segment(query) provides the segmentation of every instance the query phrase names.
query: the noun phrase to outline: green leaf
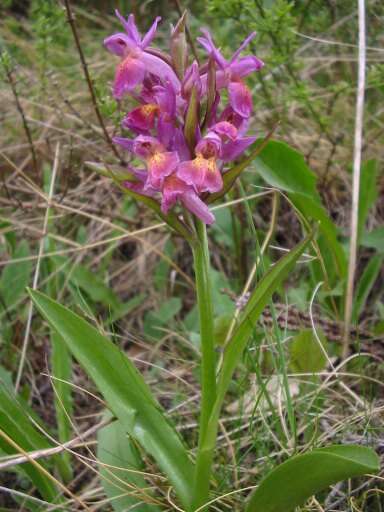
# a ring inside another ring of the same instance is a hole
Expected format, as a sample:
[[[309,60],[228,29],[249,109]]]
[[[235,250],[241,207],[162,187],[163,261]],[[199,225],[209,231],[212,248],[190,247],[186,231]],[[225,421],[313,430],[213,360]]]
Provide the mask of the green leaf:
[[[306,329],[297,334],[293,339],[290,346],[290,354],[291,358],[290,363],[293,371],[303,373],[316,373],[324,369],[327,359],[316,338],[312,330],[310,329]],[[324,348],[326,350],[327,341],[324,335],[320,330],[317,333]]]
[[[83,319],[40,292],[29,290],[34,304],[47,320],[51,327],[58,332],[74,356],[89,374],[103,395],[112,412],[121,422],[126,430],[156,461],[161,469],[169,478],[184,506],[188,507],[191,502],[191,483],[193,476],[193,467],[181,439],[165,417],[161,407],[155,399],[140,373],[126,355]]]
[[[154,505],[146,502],[152,499],[150,493],[147,489],[148,485],[139,471],[144,471],[144,465],[139,453],[133,442],[129,438],[124,427],[121,422],[117,420],[98,431],[98,443],[97,456],[99,463],[99,470],[101,478],[101,482],[106,495],[111,501],[111,505],[116,512],[125,512],[131,508],[138,512],[154,512],[159,509]],[[107,413],[106,418],[111,417],[111,413]]]
[[[303,156],[283,142],[270,140],[254,160],[256,169],[267,183],[286,192],[295,206],[309,222],[318,220],[320,233],[324,236],[327,242],[326,250],[330,250],[340,277],[345,276],[347,265],[345,255],[341,245],[337,239],[338,230],[328,215],[321,202],[320,197],[316,189],[316,177],[306,164]]]
[[[18,263],[13,263],[12,260],[6,265],[2,273],[0,283],[0,294],[6,306],[9,307],[16,303],[20,299],[29,283],[32,267],[32,261],[22,261]],[[28,242],[23,239],[17,247],[12,255],[12,259],[16,259],[28,257],[30,254]]]
[[[360,278],[356,290],[354,300],[352,316],[353,322],[357,322],[364,309],[368,296],[380,273],[382,267],[384,255],[380,254],[375,254],[370,260],[366,266],[363,273]]]
[[[361,238],[361,244],[365,247],[376,249],[379,253],[384,253],[384,227],[380,227],[375,229],[368,233],[364,233]]]
[[[377,188],[376,184],[377,174],[377,160],[369,160],[362,165],[360,183],[360,191],[358,213],[358,238],[360,239],[364,229],[369,211],[374,204],[377,198]]]
[[[319,202],[319,197],[316,188],[316,177],[306,164],[303,155],[293,149],[285,143],[271,139],[254,161],[256,165],[257,170],[268,184],[276,188],[282,189],[287,192],[298,193]]]
[[[292,512],[296,506],[304,504],[306,500],[316,493],[342,480],[363,475],[367,473],[376,473],[379,469],[379,459],[375,452],[369,448],[353,445],[336,445],[314,450],[306,454],[294,456],[270,472],[262,481],[251,497],[246,508],[246,512]]]
[[[47,440],[36,428],[33,424],[30,418],[41,424],[39,420],[25,402],[15,396],[13,392],[0,383],[0,429],[26,452],[52,447]],[[47,501],[54,502],[58,494],[56,487],[39,469],[30,463],[26,463],[20,466],[20,467]],[[0,435],[0,449],[9,455],[20,453]],[[40,465],[47,469],[49,467],[45,461],[39,461]]]

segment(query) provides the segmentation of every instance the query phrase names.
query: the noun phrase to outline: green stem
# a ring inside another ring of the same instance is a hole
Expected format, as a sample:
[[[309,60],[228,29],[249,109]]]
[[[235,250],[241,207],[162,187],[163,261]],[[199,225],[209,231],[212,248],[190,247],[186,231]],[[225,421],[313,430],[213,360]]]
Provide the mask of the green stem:
[[[206,454],[203,446],[207,431],[208,423],[216,397],[216,360],[214,346],[213,306],[211,292],[209,251],[205,224],[200,221],[196,221],[198,242],[192,246],[198,307],[199,313],[201,348],[201,408],[199,430],[199,439],[194,482],[194,496],[193,509],[197,508],[208,500],[211,462],[207,465]],[[202,467],[204,468],[203,474],[207,476],[202,483],[201,479]]]

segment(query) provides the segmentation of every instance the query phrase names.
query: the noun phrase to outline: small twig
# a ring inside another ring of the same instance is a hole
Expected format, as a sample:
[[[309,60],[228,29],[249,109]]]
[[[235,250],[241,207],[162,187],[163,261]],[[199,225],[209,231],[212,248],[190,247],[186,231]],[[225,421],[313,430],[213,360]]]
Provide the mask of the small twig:
[[[43,235],[40,241],[39,249],[32,287],[34,291],[37,287],[40,271],[40,266],[44,249],[44,243],[48,225],[51,201],[53,196],[54,188],[57,172],[59,165],[59,158],[60,146],[57,142],[54,160],[53,168],[47,202],[47,206],[43,226]],[[15,386],[15,392],[17,393],[19,388],[26,357],[26,353],[28,345],[33,313],[33,304],[30,300],[27,321],[20,360]]]
[[[85,79],[87,83],[95,113],[106,140],[115,155],[123,165],[124,162],[112,141],[112,140],[107,130],[100,112],[97,101],[96,95],[92,81],[81,45],[79,37],[77,31],[74,18],[69,0],[64,0],[65,6],[67,13],[67,17],[72,31],[76,46],[80,59]]]
[[[360,184],[360,179],[362,148],[365,83],[366,53],[365,42],[366,35],[365,18],[365,0],[358,0],[359,47],[358,81],[356,105],[355,135],[354,152],[353,179],[351,222],[351,226],[347,288],[345,300],[345,314],[344,319],[345,323],[344,332],[342,357],[345,359],[348,355],[349,349],[349,336],[351,325],[354,288],[354,282],[357,258],[358,232],[358,219]]]
[[[37,159],[32,136],[25,114],[19,98],[15,82],[11,70],[8,66],[6,60],[0,51],[0,56],[6,76],[12,91],[18,112],[19,112],[30,149],[33,165],[36,175],[38,175],[38,166]]]

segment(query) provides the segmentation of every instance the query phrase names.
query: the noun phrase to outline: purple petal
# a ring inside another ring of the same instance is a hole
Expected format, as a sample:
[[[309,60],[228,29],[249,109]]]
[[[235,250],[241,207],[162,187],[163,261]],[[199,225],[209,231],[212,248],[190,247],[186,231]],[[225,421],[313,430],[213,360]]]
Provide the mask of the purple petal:
[[[145,74],[145,68],[143,64],[139,59],[128,56],[117,66],[113,88],[113,93],[116,99],[121,99],[125,92],[130,91],[143,81]]]
[[[214,159],[210,159],[208,166],[201,189],[202,193],[204,191],[214,193],[220,191],[223,187],[223,183],[222,176],[218,168]]]
[[[154,92],[154,97],[160,108],[162,112],[166,112],[171,118],[174,118],[176,114],[176,93],[171,83],[167,81],[164,86],[156,86],[153,88]]]
[[[155,138],[150,136],[144,135],[140,135],[134,139],[132,149],[133,153],[141,158],[147,159],[151,157],[155,154],[164,152],[164,148],[162,144]]]
[[[228,64],[226,60],[221,53],[216,47],[212,39],[210,32],[206,29],[201,29],[201,31],[205,37],[198,37],[197,40],[205,49],[208,53],[208,54],[213,56],[218,65],[222,68],[226,68]]]
[[[235,112],[229,104],[223,111],[220,117],[219,122],[226,121],[232,124],[237,128],[238,132],[238,136],[241,136],[247,131],[249,123],[249,118],[244,118]]]
[[[155,118],[158,113],[159,107],[155,104],[148,104],[134,109],[126,115],[122,123],[125,128],[146,132],[154,127]]]
[[[256,136],[251,136],[249,137],[240,138],[233,142],[229,142],[223,146],[222,151],[220,157],[223,162],[228,162],[233,160],[240,156],[257,138]]]
[[[114,143],[119,145],[123,147],[125,149],[131,152],[133,152],[134,141],[131,139],[116,136],[112,139]]]
[[[199,218],[206,224],[211,224],[215,221],[215,217],[210,211],[208,207],[193,191],[190,191],[185,193],[181,196],[181,200],[186,208]]]
[[[123,57],[127,54],[129,50],[135,48],[135,42],[124,33],[118,33],[104,39],[104,45],[107,49],[109,51],[113,54],[118,56]]]
[[[191,160],[185,161],[179,164],[177,171],[177,176],[182,180],[189,185],[193,186],[195,190],[200,191],[204,180],[207,169],[208,163],[204,158],[200,157]]]
[[[165,177],[169,176],[175,170],[179,163],[179,155],[175,152],[157,152],[147,160],[148,174],[148,182],[153,188],[158,189],[161,187]]]
[[[236,140],[236,139],[238,135],[238,131],[236,127],[231,123],[227,121],[222,121],[218,123],[217,123],[210,128],[213,131],[219,135],[222,136],[226,137],[232,140]]]
[[[251,94],[249,90],[246,85],[241,82],[231,82],[228,87],[229,101],[231,106],[237,114],[244,118],[249,118],[252,112],[253,107]]]
[[[131,39],[132,41],[136,43],[136,47],[137,46],[141,43],[141,38],[139,32],[135,23],[134,15],[130,14],[127,20],[123,17],[117,9],[116,8],[115,13],[116,15],[122,24],[128,35]]]
[[[147,47],[150,44],[154,37],[157,29],[157,26],[162,17],[158,16],[155,20],[150,28],[142,40],[141,44],[141,48],[143,49]]]
[[[237,58],[244,48],[253,40],[256,35],[256,32],[252,32],[242,43],[240,46],[233,55],[230,61],[230,63],[233,63]]]
[[[213,132],[209,132],[205,137],[201,139],[195,148],[196,154],[200,154],[206,159],[212,158],[212,157],[216,158],[220,152],[221,146],[221,139],[217,134]]]
[[[234,78],[240,78],[248,75],[253,72],[261,69],[264,65],[263,61],[254,56],[246,56],[231,63],[230,66],[231,76]]]
[[[178,152],[181,161],[185,161],[190,159],[191,157],[190,151],[187,143],[184,136],[183,132],[181,128],[176,128],[173,142],[173,146],[172,149]]]
[[[147,71],[161,78],[164,82],[169,81],[172,85],[176,93],[180,91],[180,82],[172,68],[165,61],[158,57],[147,52],[143,51],[140,57],[141,62],[143,63]]]
[[[175,204],[179,197],[190,189],[190,188],[185,182],[181,180],[174,174],[172,174],[164,179],[162,191],[162,199],[161,208],[164,213],[168,213],[169,209]]]
[[[173,120],[166,112],[161,114],[160,115],[158,121],[157,130],[158,136],[161,143],[166,147],[168,147],[173,139],[175,134],[175,125]]]

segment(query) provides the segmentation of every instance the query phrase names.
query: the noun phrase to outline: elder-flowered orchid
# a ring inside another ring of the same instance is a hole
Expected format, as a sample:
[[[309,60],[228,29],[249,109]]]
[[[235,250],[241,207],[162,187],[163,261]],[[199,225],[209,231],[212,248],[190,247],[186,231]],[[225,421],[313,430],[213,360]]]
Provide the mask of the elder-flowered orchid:
[[[121,58],[117,67],[113,89],[114,96],[120,100],[129,95],[136,103],[124,117],[122,127],[132,133],[130,137],[114,137],[114,142],[124,148],[131,156],[127,171],[127,179],[121,184],[127,189],[159,201],[163,214],[167,215],[178,203],[208,225],[215,220],[205,201],[209,194],[217,194],[224,189],[224,182],[229,163],[240,157],[257,138],[247,134],[252,108],[250,93],[243,80],[248,74],[261,68],[263,63],[254,56],[240,57],[240,53],[255,35],[250,35],[230,59],[226,60],[214,44],[208,31],[203,31],[205,37],[198,39],[209,55],[208,61],[199,65],[195,59],[189,63],[183,31],[185,23],[185,15],[171,34],[171,57],[149,46],[155,35],[160,18],[156,19],[144,37],[140,36],[132,14],[126,19],[116,12],[125,30],[105,39],[104,44],[109,51]],[[230,101],[226,104],[221,100],[227,96]],[[228,94],[221,94],[221,89],[226,89]]]

